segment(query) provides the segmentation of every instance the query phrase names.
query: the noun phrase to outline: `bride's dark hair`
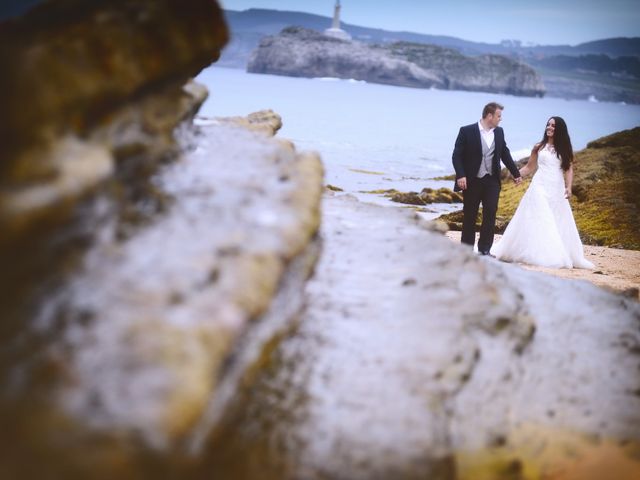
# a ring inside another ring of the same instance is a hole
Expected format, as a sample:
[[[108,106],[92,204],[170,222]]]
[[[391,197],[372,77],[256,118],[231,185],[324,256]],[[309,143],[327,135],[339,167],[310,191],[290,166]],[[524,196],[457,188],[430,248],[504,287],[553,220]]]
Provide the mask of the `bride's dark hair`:
[[[554,116],[550,118],[555,120],[554,139],[554,147],[556,151],[556,155],[561,159],[561,167],[565,172],[569,169],[573,160],[573,150],[566,123],[560,116]],[[543,138],[535,152],[537,152],[545,146],[548,142],[548,138],[545,127]]]

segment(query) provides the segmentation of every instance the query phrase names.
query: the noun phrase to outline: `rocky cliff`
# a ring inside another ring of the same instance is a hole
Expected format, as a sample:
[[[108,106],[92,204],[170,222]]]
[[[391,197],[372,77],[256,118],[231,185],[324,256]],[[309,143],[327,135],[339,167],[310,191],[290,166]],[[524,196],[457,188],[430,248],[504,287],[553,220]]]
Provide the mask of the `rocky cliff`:
[[[399,42],[388,45],[371,45],[334,39],[301,27],[287,27],[279,35],[265,37],[252,55],[247,67],[248,72],[307,77],[326,77],[351,78],[370,82],[413,87],[480,91],[530,96],[543,96],[545,91],[542,80],[531,67],[501,55],[485,55],[478,57],[467,57],[452,49],[435,46],[404,42]]]

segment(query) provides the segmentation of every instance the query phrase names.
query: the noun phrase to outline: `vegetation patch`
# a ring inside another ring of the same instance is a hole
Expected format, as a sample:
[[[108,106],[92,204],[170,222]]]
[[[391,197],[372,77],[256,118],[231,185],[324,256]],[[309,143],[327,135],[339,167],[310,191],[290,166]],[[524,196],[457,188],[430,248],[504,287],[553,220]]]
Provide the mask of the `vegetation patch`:
[[[432,180],[441,181],[455,181],[455,174],[453,174],[449,175],[432,178]]]
[[[360,191],[360,193],[386,195],[386,196],[393,195],[400,192],[395,189],[378,189],[376,190],[364,191]]]

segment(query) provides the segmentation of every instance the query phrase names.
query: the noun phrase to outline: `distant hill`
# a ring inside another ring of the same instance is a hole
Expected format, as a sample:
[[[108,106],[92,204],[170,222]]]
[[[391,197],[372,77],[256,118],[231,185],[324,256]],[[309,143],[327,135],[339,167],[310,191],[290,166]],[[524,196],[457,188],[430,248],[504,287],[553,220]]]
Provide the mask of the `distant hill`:
[[[594,41],[581,44],[574,47],[575,51],[582,55],[587,54],[602,54],[614,57],[621,56],[631,56],[640,57],[640,38],[636,37],[632,38],[619,37],[621,38],[614,38]]]
[[[588,54],[588,55],[575,56],[559,55],[539,58],[531,57],[527,59],[527,63],[534,67],[541,69],[548,69],[570,73],[581,73],[608,76],[612,78],[624,79],[640,81],[640,58],[632,56],[622,56],[613,58],[603,54],[599,55]]]
[[[593,41],[574,46],[566,45],[528,46],[516,41],[507,41],[497,44],[474,42],[450,36],[432,35],[401,31],[397,32],[342,23],[342,27],[350,33],[355,40],[372,43],[388,43],[396,41],[404,41],[437,45],[455,49],[466,55],[477,55],[490,53],[516,56],[565,55],[574,56],[590,54],[604,54],[612,57],[625,56],[640,56],[640,37],[632,38],[616,38]],[[235,35],[234,41],[256,40],[262,35],[278,34],[286,26],[299,26],[310,29],[322,31],[331,25],[331,18],[326,16],[297,12],[263,9],[250,9],[243,11],[225,10],[228,22],[232,31]]]
[[[498,44],[474,42],[450,36],[432,35],[409,32],[397,32],[342,23],[342,28],[349,32],[355,40],[367,43],[409,42],[434,45],[454,49],[466,56],[475,56],[487,54],[496,54],[518,59],[535,68],[543,78],[547,91],[547,95],[566,98],[596,98],[600,100],[633,103],[640,103],[640,81],[637,75],[640,58],[640,37],[630,38],[615,38],[592,41],[574,46],[566,45],[524,45],[516,40],[504,41]],[[265,35],[276,35],[288,26],[298,26],[322,32],[331,25],[331,17],[307,13],[264,9],[251,9],[243,11],[224,10],[233,38],[223,53],[218,65],[245,69],[251,55]]]

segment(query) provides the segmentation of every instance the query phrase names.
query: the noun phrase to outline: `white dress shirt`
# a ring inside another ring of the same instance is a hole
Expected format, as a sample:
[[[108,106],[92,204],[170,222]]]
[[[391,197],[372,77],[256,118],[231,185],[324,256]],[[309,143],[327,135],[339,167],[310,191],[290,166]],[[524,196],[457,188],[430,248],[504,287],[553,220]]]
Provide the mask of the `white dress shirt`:
[[[494,141],[494,128],[486,129],[484,127],[481,121],[479,121],[478,124],[481,136],[483,140],[484,140],[487,147],[491,147],[491,146]]]

